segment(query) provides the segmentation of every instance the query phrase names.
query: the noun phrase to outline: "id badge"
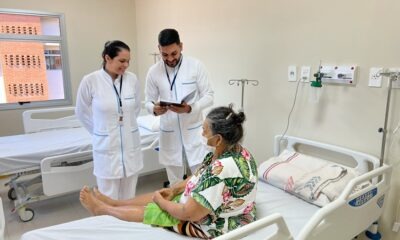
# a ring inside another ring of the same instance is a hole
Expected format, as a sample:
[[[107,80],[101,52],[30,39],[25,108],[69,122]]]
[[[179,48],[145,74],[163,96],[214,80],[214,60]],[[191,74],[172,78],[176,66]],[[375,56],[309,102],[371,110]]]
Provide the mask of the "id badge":
[[[123,124],[123,115],[121,114],[119,114],[118,121],[119,125],[122,126]]]

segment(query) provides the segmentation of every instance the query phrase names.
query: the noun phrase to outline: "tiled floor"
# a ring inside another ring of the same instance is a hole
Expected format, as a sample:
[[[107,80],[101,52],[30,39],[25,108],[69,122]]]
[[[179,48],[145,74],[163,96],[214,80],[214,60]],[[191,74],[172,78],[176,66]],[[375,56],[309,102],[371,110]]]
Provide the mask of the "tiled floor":
[[[33,220],[25,223],[21,222],[17,214],[10,212],[14,205],[12,201],[8,200],[7,193],[8,189],[4,185],[5,179],[0,179],[0,195],[3,202],[6,225],[5,234],[5,240],[15,240],[20,239],[21,235],[27,231],[57,224],[79,219],[90,216],[88,212],[81,205],[79,201],[79,194],[77,193],[70,194],[55,198],[45,200],[31,204],[30,207],[35,211],[35,216]],[[137,190],[137,194],[146,193],[161,188],[163,183],[167,178],[165,172],[160,172],[151,175],[140,177],[138,183]]]

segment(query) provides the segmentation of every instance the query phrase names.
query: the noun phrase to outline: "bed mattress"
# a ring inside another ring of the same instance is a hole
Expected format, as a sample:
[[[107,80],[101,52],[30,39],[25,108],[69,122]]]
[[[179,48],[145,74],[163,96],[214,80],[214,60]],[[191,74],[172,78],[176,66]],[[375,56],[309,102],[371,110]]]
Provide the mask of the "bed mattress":
[[[71,153],[86,151],[92,149],[91,142],[91,136],[84,128],[80,127],[76,128],[70,128],[53,130],[34,133],[0,137],[0,175],[7,174],[16,173],[26,169],[39,168],[41,160],[48,157]],[[150,130],[139,127],[142,145],[145,145],[151,142],[158,137],[157,132],[151,132]]]
[[[97,216],[74,221],[37,230],[31,231],[22,236],[21,240],[34,240],[39,239],[43,240],[56,239],[94,239],[98,240],[115,239],[123,240],[140,239],[154,240],[165,239],[188,239],[188,238],[166,230],[161,228],[153,227],[144,224],[122,221],[116,218],[109,216]],[[283,191],[263,182],[259,182],[257,197],[257,214],[258,218],[274,213],[281,213],[288,225],[289,229],[294,237],[297,235],[311,217],[319,208]],[[274,231],[273,227],[255,233],[243,239],[264,239],[269,233]]]

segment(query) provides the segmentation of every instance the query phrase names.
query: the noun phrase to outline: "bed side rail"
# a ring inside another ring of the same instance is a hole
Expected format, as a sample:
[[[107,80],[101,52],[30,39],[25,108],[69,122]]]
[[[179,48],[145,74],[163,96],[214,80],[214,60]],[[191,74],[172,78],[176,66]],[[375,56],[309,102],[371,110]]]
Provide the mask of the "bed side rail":
[[[293,239],[283,218],[279,213],[276,213],[262,218],[254,222],[234,230],[214,239],[217,240],[229,240],[240,239],[249,235],[259,230],[276,226],[277,227],[277,231],[262,239],[269,240],[291,240]]]
[[[0,198],[0,240],[4,240],[5,224],[5,219],[3,207],[2,202],[1,196]]]
[[[93,174],[92,150],[87,150],[87,151],[72,153],[49,157],[46,158],[41,161],[41,168],[43,191],[46,196],[52,196],[80,190],[84,185],[91,186],[96,186],[96,180]]]
[[[63,107],[61,108],[35,109],[24,111],[22,115],[23,117],[23,124],[25,133],[30,133],[63,128],[68,128],[81,127],[82,125],[76,117],[74,112],[76,107]],[[54,118],[36,117],[36,115],[43,114],[54,114],[52,113],[58,114],[65,113],[69,114],[67,116],[63,117]],[[31,116],[35,114],[35,117]]]
[[[342,193],[339,198],[322,208],[314,215],[302,230],[296,239],[301,240],[317,240],[322,239],[326,240],[347,239],[351,239],[360,233],[364,231],[374,222],[380,217],[383,211],[384,198],[390,186],[391,174],[392,166],[385,165],[351,180]],[[379,177],[380,181],[354,193],[352,193],[356,186],[370,180]]]

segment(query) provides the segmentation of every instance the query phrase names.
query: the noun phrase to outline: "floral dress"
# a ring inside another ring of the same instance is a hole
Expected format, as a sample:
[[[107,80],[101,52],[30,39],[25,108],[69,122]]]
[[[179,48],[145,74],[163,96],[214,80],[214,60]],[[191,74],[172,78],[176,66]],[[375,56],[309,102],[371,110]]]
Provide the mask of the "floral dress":
[[[256,210],[255,205],[257,182],[257,167],[254,159],[247,149],[239,146],[239,151],[226,152],[212,162],[213,154],[209,153],[205,158],[201,166],[188,182],[182,196],[181,201],[190,196],[196,201],[204,207],[212,211],[211,213],[198,222],[192,223],[198,226],[206,236],[208,238],[216,237],[242,226],[255,221]]]

